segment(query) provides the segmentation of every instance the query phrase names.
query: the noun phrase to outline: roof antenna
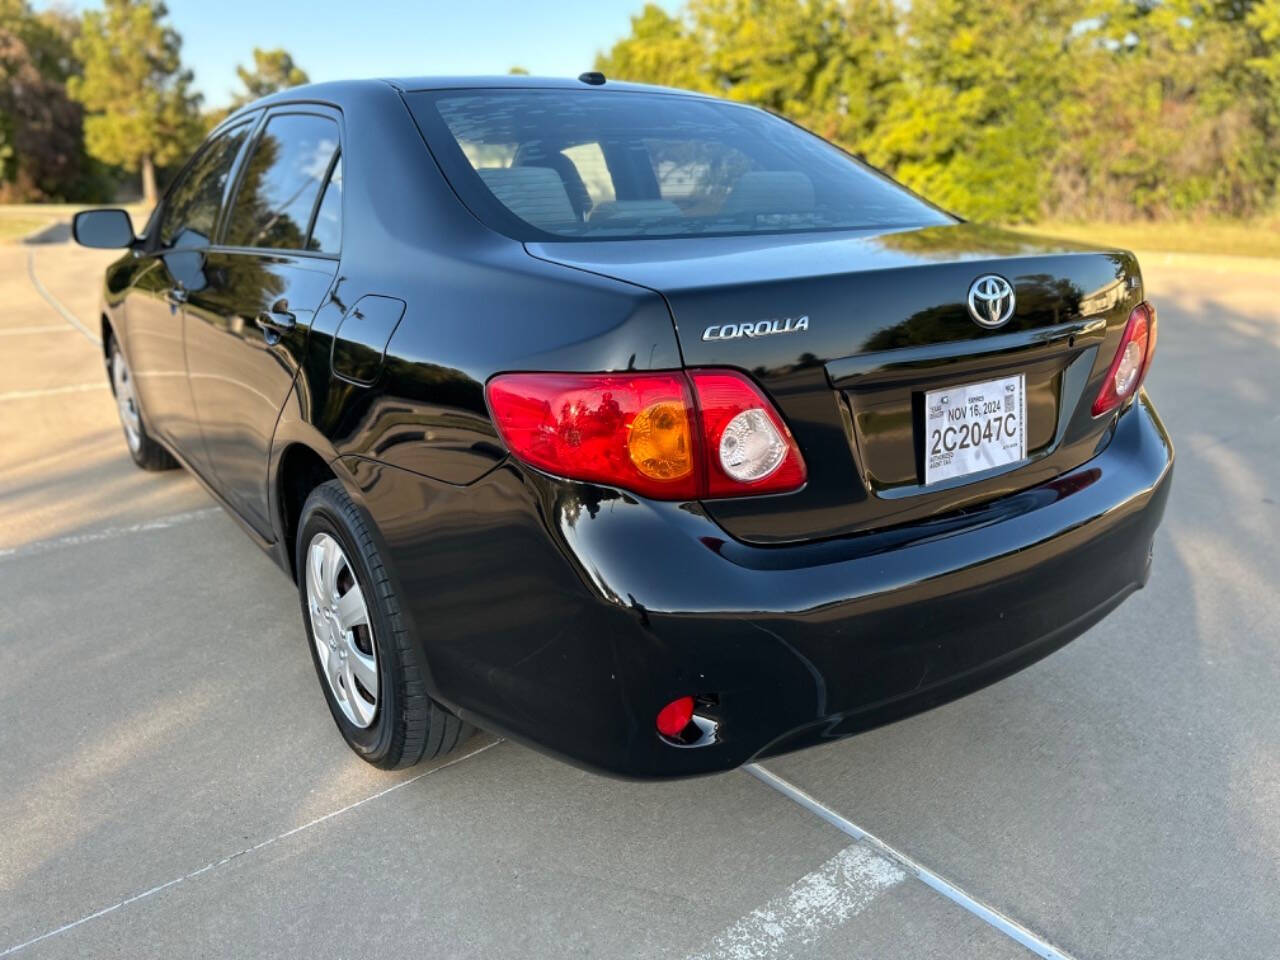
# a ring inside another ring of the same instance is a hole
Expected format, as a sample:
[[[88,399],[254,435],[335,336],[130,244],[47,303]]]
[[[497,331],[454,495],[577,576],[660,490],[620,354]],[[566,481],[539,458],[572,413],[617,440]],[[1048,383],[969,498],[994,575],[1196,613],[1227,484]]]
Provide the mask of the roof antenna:
[[[577,79],[581,82],[590,85],[604,85],[606,82],[606,77],[602,72],[596,71],[588,71],[579,75]]]

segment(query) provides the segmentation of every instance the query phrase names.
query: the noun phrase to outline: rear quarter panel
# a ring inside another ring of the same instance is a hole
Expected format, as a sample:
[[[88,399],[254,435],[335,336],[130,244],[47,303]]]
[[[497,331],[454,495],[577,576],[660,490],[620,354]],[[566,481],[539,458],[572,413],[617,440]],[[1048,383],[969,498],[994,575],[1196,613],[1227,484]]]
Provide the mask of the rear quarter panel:
[[[315,316],[302,365],[300,414],[328,440],[337,455],[370,458],[453,484],[469,484],[505,457],[484,405],[484,383],[495,373],[514,370],[610,370],[678,368],[681,357],[669,312],[661,296],[644,287],[533,259],[521,244],[484,228],[463,206],[444,179],[399,96],[390,88],[365,92],[344,107],[346,138],[343,250],[338,280]],[[366,386],[333,375],[331,360],[335,332],[352,305],[367,294],[395,298],[406,304],[376,379]]]

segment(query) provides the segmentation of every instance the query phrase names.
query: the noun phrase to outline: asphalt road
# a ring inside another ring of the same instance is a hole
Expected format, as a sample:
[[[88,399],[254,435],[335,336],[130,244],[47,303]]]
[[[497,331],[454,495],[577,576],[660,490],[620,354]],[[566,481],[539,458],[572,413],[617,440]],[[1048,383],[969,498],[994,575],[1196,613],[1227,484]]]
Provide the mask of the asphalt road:
[[[1035,955],[1005,931],[1079,959],[1280,956],[1280,491],[1280,264],[1147,257],[1148,289],[1160,307],[1161,346],[1149,387],[1174,437],[1179,459],[1170,510],[1157,542],[1152,583],[1084,637],[1029,670],[957,703],[867,735],[765,763],[781,784],[744,771],[674,784],[627,784],[595,777],[481,733],[448,761],[390,775],[350,756],[333,727],[309,662],[292,585],[183,473],[143,474],[128,461],[96,345],[74,323],[91,327],[102,255],[57,244],[0,248],[0,583],[0,957],[602,957],[1015,958]],[[826,819],[787,795],[790,784],[828,808]]]

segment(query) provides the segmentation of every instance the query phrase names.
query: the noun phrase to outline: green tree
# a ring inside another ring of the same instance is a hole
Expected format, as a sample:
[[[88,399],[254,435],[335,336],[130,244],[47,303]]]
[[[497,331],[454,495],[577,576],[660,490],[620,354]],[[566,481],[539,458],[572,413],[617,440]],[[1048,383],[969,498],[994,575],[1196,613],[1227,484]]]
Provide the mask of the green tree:
[[[1247,15],[1246,24],[1250,32],[1251,50],[1247,66],[1262,80],[1266,94],[1266,104],[1273,126],[1280,127],[1280,0],[1262,0],[1252,6]]]
[[[1072,36],[1073,81],[1057,113],[1062,132],[1053,158],[1054,178],[1048,205],[1057,211],[1087,217],[1116,218],[1203,214],[1245,216],[1263,211],[1275,193],[1276,146],[1268,131],[1268,96],[1263,81],[1249,69],[1250,54],[1265,50],[1265,39],[1251,36],[1245,22],[1269,4],[1202,3],[1197,0],[1094,0],[1086,26]]]
[[[761,106],[794,120],[862,156],[936,202],[970,218],[1005,222],[1037,219],[1043,215],[1107,218],[1207,215],[1249,216],[1273,206],[1280,191],[1280,0],[801,0],[687,0],[674,14],[650,2],[631,18],[631,32],[597,57],[597,67],[613,78],[683,87]]]
[[[1054,142],[1054,112],[1061,99],[1064,79],[1073,68],[1063,48],[1077,10],[1069,0],[1028,4],[1015,0],[915,0],[907,13],[902,86],[887,108],[867,150],[868,158],[925,196],[965,216],[986,220],[1024,220],[1037,218],[1050,174],[1044,161]]]
[[[311,82],[308,74],[297,65],[290,54],[282,48],[266,50],[255,47],[252,52],[253,62],[252,70],[238,64],[236,71],[245,92],[233,98],[232,109],[279,91]]]
[[[79,105],[67,99],[65,82],[79,68],[70,50],[78,21],[56,11],[35,14],[25,0],[0,0],[0,196],[11,200],[76,199],[85,193],[86,167]]]
[[[894,0],[811,0],[805,4],[789,0],[690,0],[680,15],[672,16],[653,3],[631,18],[632,33],[596,59],[597,68],[612,77],[710,92],[777,112],[855,150],[861,150],[899,79],[901,43]]]
[[[156,202],[156,166],[174,163],[186,155],[202,132],[198,114],[200,96],[191,92],[192,74],[181,66],[179,34],[164,23],[168,10],[159,0],[104,0],[104,9],[87,11],[73,51],[83,64],[83,75],[70,78],[68,92],[85,107],[85,142],[91,155],[131,172],[140,171],[143,195],[148,204]]]
[[[1256,84],[1261,128],[1265,141],[1265,149],[1270,162],[1269,169],[1276,191],[1280,191],[1280,0],[1262,0],[1252,6],[1245,19],[1247,58],[1245,64]]]
[[[816,132],[864,157],[876,142],[883,119],[892,104],[904,95],[903,78],[907,46],[900,16],[901,5],[893,0],[851,0],[842,6],[835,53],[841,60],[839,71],[829,72],[830,82],[815,85],[815,95],[825,99],[833,98],[825,111],[825,118],[815,117],[805,122]]]
[[[711,87],[731,99],[762,106],[827,135],[845,139],[855,136],[860,123],[839,119],[870,104],[852,101],[856,90],[868,95],[898,72],[899,51],[894,29],[896,14],[890,0],[806,0],[691,0],[688,8],[695,36],[700,37],[707,52],[707,69]]]
[[[594,68],[614,79],[671,86],[706,92],[713,89],[706,67],[707,51],[682,17],[673,17],[655,3],[647,3],[638,15],[631,16],[631,34],[616,42],[608,52],[597,54]]]

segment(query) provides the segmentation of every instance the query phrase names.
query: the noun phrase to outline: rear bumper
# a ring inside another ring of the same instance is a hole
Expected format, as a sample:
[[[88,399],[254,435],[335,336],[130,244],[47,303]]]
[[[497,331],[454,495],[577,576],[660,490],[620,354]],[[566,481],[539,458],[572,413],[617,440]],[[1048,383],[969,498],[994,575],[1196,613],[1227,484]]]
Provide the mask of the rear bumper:
[[[797,546],[753,547],[731,540],[695,506],[641,501],[610,491],[531,476],[508,464],[463,493],[437,491],[427,512],[438,525],[467,503],[471,534],[451,548],[437,525],[431,549],[414,540],[412,523],[378,515],[393,508],[386,475],[361,480],[370,510],[383,530],[429,660],[436,696],[479,723],[590,768],[622,776],[648,778],[705,773],[867,729],[938,705],[1008,675],[1055,650],[1091,626],[1147,580],[1152,542],[1170,489],[1173,449],[1146,396],[1119,418],[1107,449],[1071,474],[967,513],[873,534]],[[718,727],[704,747],[675,747],[657,736],[653,719],[663,703],[688,693],[709,698],[698,711]]]

